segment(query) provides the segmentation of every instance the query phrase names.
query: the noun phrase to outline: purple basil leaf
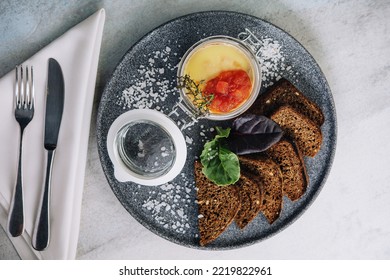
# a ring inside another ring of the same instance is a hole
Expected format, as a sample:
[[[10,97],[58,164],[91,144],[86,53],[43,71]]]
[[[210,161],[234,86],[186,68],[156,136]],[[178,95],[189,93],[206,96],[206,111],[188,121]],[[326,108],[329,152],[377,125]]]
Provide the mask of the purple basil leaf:
[[[230,150],[238,155],[248,154],[262,152],[266,150],[279,141],[283,135],[283,131],[277,123],[266,117],[250,114],[237,118],[232,125],[232,131],[228,139],[228,145]]]
[[[233,135],[229,137],[228,146],[231,151],[238,155],[242,155],[256,153],[265,151],[280,140],[283,135],[283,132],[279,132],[275,133],[262,134],[250,135]]]
[[[251,134],[249,135],[268,133],[283,132],[279,125],[270,119],[266,117],[261,115],[247,114],[234,120],[232,127],[232,132],[239,134]]]

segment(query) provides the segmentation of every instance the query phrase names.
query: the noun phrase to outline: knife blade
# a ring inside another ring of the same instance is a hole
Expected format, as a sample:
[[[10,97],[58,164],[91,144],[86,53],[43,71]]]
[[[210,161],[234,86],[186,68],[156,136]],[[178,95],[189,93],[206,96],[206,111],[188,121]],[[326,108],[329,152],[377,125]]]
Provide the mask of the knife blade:
[[[52,170],[55,152],[57,145],[63,112],[64,106],[64,100],[65,90],[63,74],[60,64],[53,58],[49,58],[48,63],[48,76],[46,94],[45,134],[44,137],[44,147],[47,151],[47,160],[45,181],[41,196],[39,209],[37,213],[32,239],[32,245],[36,251],[40,251],[44,250],[48,247],[50,240],[50,206],[51,184]]]

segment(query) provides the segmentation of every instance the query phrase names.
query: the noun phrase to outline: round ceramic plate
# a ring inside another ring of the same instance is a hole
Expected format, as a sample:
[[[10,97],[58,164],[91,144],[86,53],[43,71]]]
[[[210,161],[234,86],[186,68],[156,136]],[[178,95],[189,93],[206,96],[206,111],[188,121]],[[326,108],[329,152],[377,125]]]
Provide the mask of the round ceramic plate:
[[[336,142],[336,117],[334,104],[330,89],[322,72],[313,58],[300,43],[278,27],[252,16],[237,13],[216,11],[192,14],[173,20],[155,29],[130,48],[118,65],[104,90],[99,107],[97,123],[98,149],[104,172],[114,193],[128,212],[142,224],[153,232],[173,242],[190,247],[210,249],[226,249],[249,245],[258,242],[275,234],[285,228],[299,217],[311,204],[324,184],[334,157]],[[199,247],[199,233],[197,228],[198,212],[193,166],[196,159],[200,154],[205,142],[213,137],[217,125],[225,127],[229,125],[229,121],[219,122],[204,120],[194,123],[174,107],[179,99],[179,92],[176,88],[177,65],[188,48],[201,39],[214,35],[227,35],[246,41],[257,53],[262,66],[263,79],[261,93],[277,80],[283,77],[289,80],[306,95],[320,106],[325,116],[325,122],[322,126],[323,142],[320,152],[313,158],[305,158],[310,184],[304,196],[294,203],[284,197],[282,214],[271,226],[261,213],[242,231],[233,222],[222,235],[205,247]],[[186,141],[188,154],[184,168],[176,178],[168,183],[157,186],[145,186],[130,182],[120,182],[115,177],[112,163],[107,152],[107,136],[111,125],[120,115],[130,110],[148,108],[157,110],[169,116],[180,127]]]

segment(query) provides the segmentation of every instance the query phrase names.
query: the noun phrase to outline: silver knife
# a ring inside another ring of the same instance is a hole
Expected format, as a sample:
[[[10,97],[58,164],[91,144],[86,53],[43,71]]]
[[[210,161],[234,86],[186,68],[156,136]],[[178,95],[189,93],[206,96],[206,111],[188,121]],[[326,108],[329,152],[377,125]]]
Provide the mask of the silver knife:
[[[47,162],[45,182],[41,197],[39,210],[38,210],[32,237],[32,246],[39,251],[45,250],[48,246],[50,241],[50,205],[51,185],[52,169],[55,152],[57,145],[58,138],[64,106],[64,80],[61,68],[58,62],[54,59],[50,57],[48,64],[48,75],[47,88],[46,105],[45,126],[44,147],[47,151]]]

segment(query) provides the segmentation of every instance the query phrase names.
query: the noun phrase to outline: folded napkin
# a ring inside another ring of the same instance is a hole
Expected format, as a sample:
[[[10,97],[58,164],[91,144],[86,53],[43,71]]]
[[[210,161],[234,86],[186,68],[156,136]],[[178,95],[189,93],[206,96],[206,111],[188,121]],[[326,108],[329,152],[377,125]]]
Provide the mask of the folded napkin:
[[[105,11],[102,9],[77,25],[27,60],[22,64],[34,66],[35,98],[35,114],[33,119],[27,127],[24,134],[23,149],[25,224],[25,232],[19,237],[10,237],[17,251],[22,259],[75,259],[79,230],[81,206],[92,108],[95,88],[96,76],[105,16]],[[65,101],[57,148],[53,164],[51,198],[51,237],[49,246],[45,251],[39,252],[34,250],[31,245],[31,237],[38,209],[39,200],[44,183],[47,153],[43,146],[44,136],[45,93],[48,71],[48,60],[51,56],[58,61],[62,68],[65,84]],[[18,157],[18,148],[20,135],[19,126],[14,117],[14,84],[15,74],[13,70],[0,80],[0,130],[1,134],[0,143],[0,222],[7,233],[7,217],[14,186],[16,182]]]

